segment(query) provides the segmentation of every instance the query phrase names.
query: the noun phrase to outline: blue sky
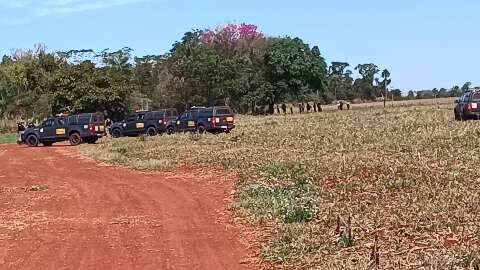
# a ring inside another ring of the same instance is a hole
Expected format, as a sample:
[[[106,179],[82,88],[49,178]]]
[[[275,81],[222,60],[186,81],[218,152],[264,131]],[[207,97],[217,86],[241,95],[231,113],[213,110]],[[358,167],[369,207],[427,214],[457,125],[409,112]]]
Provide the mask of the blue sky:
[[[318,45],[327,61],[345,61],[353,65],[372,62],[391,71],[393,81],[392,86],[405,90],[414,89],[449,88],[456,84],[461,85],[466,81],[471,81],[476,85],[480,84],[480,1],[474,0],[453,1],[447,0],[403,0],[399,1],[359,0],[330,1],[298,0],[294,1],[272,0],[244,0],[240,1],[188,0],[0,0],[0,55],[9,54],[12,48],[31,48],[36,43],[45,43],[50,50],[120,48],[126,46],[133,48],[136,55],[159,54],[168,51],[173,43],[181,37],[183,33],[193,28],[208,28],[231,22],[244,22],[257,24],[263,33],[274,36],[298,36],[311,45]]]

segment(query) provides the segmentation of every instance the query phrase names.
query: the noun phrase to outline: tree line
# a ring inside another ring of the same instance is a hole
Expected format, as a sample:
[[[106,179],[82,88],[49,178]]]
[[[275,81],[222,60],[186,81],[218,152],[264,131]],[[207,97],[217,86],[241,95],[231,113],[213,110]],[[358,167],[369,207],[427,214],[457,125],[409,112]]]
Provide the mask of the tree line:
[[[257,30],[257,26],[250,24],[230,24],[219,28],[187,32],[179,41],[174,43],[170,51],[162,55],[149,55],[134,58],[132,49],[127,47],[119,50],[105,50],[98,52],[89,49],[73,50],[62,52],[51,52],[43,45],[36,45],[33,49],[15,50],[9,55],[3,57],[0,66],[0,117],[7,118],[19,117],[40,118],[56,113],[67,113],[93,111],[104,111],[110,118],[118,119],[130,111],[143,108],[175,107],[181,110],[191,106],[229,105],[239,113],[255,112],[257,106],[265,106],[268,113],[273,113],[275,104],[310,101],[325,104],[337,100],[354,100],[369,101],[388,96],[401,97],[401,90],[387,90],[391,83],[390,72],[371,63],[362,64],[352,67],[347,62],[333,62],[328,66],[317,45],[312,47],[299,38],[285,37],[270,37]],[[354,79],[352,69],[359,73],[359,77]]]

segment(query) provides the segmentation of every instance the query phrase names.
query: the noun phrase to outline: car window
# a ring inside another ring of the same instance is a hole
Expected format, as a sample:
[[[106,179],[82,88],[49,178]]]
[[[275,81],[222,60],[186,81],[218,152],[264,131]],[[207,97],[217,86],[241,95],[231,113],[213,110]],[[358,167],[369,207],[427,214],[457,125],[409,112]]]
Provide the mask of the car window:
[[[103,114],[101,113],[97,113],[96,116],[97,122],[101,123],[105,122],[105,118]]]
[[[85,125],[85,124],[89,124],[91,120],[91,115],[89,114],[83,114],[78,116],[78,124]]]
[[[181,121],[182,120],[184,120],[188,118],[189,117],[189,113],[186,112],[184,113],[180,116]]]
[[[480,100],[480,92],[475,92],[474,94],[473,92],[472,99],[473,100]]]
[[[231,113],[230,109],[226,108],[217,108],[216,110],[216,114],[219,115],[226,115],[231,114]]]
[[[143,120],[145,118],[145,114],[138,114],[137,116],[137,120]]]
[[[135,115],[130,115],[127,119],[126,121],[128,122],[135,121]]]
[[[199,113],[199,111],[197,110],[190,112],[190,118],[197,118],[197,117]]]
[[[75,116],[72,116],[68,117],[68,123],[72,125],[76,125],[77,123],[77,117]]]
[[[58,126],[65,126],[66,122],[65,123],[65,119],[57,119]]]
[[[178,112],[176,110],[172,110],[172,116],[178,116]]]
[[[41,126],[44,127],[49,127],[53,126],[53,119],[47,119],[49,120],[45,120],[42,124]]]
[[[199,115],[201,117],[211,117],[213,114],[213,108],[209,108],[211,109],[204,109],[200,110]]]

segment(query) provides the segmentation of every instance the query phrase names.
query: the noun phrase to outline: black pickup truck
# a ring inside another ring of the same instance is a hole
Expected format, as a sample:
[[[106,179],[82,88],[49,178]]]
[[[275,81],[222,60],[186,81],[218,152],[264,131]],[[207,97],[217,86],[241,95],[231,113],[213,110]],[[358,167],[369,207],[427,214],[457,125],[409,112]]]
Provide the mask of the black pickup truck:
[[[85,113],[68,116],[62,115],[48,118],[36,127],[27,128],[22,135],[22,142],[31,147],[37,147],[40,143],[46,146],[50,146],[55,143],[69,140],[71,145],[78,145],[84,142],[93,144],[100,138],[105,135],[104,115],[101,113]]]
[[[202,107],[196,107],[186,111],[179,116],[176,122],[176,131],[178,132],[195,131],[201,133],[209,132],[214,133],[221,133],[223,132],[228,133],[235,128],[234,120],[235,116],[231,108],[227,106],[217,106],[208,108]]]
[[[177,110],[173,108],[164,109],[153,111],[139,111],[131,114],[123,121],[114,123],[109,129],[110,134],[116,138],[124,136],[136,136],[145,134],[152,136],[165,133],[170,134],[174,132],[175,122],[178,116]]]

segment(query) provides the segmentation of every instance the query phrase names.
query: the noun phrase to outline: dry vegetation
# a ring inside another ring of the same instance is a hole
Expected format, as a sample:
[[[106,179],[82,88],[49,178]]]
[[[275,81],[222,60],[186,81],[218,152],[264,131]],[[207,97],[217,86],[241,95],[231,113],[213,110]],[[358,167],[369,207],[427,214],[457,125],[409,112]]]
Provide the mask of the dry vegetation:
[[[480,215],[480,180],[478,138],[480,134],[480,121],[453,122],[452,99],[393,103],[384,112],[382,104],[354,105],[353,110],[338,112],[330,108],[322,113],[303,115],[279,115],[264,117],[240,117],[237,129],[230,134],[201,136],[181,135],[146,138],[127,138],[103,141],[98,145],[84,145],[82,152],[105,161],[147,169],[164,168],[183,162],[200,162],[207,166],[223,165],[226,169],[239,171],[238,188],[234,207],[247,219],[261,227],[265,225],[275,228],[270,243],[265,243],[260,255],[266,260],[280,263],[286,267],[324,269],[369,269],[376,264],[383,269],[479,269]]]

